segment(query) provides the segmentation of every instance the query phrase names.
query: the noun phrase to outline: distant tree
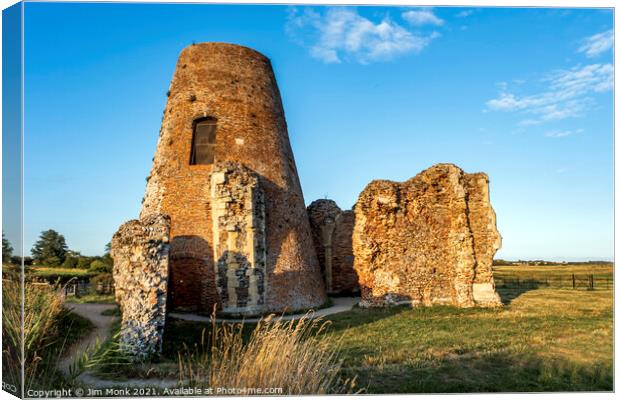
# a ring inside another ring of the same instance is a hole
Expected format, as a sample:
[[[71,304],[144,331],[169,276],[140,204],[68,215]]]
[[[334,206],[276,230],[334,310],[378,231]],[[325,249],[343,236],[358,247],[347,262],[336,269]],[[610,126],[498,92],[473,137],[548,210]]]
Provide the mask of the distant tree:
[[[102,273],[111,272],[111,266],[105,263],[101,260],[97,259],[91,263],[89,268],[89,272],[93,272]]]
[[[92,259],[91,257],[80,256],[78,259],[78,261],[77,268],[82,269],[88,269],[93,260]]]
[[[31,251],[33,257],[38,263],[46,265],[55,266],[61,265],[66,258],[67,248],[66,242],[64,236],[55,231],[50,229],[41,233],[38,241],[36,242]]]
[[[9,262],[13,254],[13,249],[9,241],[7,240],[3,230],[2,235],[2,258],[8,262]]]
[[[17,265],[21,265],[22,261],[22,257],[16,256],[12,256],[11,259],[11,263]],[[24,266],[31,266],[33,263],[33,259],[30,257],[24,257],[23,260]]]
[[[41,264],[51,267],[60,267],[63,263],[63,262],[60,257],[55,256],[51,256],[51,257],[46,258]]]
[[[69,269],[77,268],[78,266],[79,258],[77,257],[71,256],[67,256],[62,264],[63,268],[71,268]]]
[[[78,258],[82,256],[80,252],[72,250],[67,250],[66,255],[66,257],[71,257]]]
[[[103,256],[101,259],[105,264],[109,266],[111,271],[113,264],[113,260],[111,256],[111,242],[108,242],[105,247],[105,251]]]

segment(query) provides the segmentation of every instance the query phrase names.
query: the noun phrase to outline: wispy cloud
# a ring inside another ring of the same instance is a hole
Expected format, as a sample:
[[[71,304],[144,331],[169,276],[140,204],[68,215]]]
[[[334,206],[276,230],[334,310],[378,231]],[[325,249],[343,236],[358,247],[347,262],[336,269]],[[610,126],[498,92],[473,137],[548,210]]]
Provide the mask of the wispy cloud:
[[[590,58],[595,57],[599,55],[612,48],[614,44],[613,30],[610,30],[600,33],[594,35],[587,38],[583,40],[583,44],[581,46],[578,50],[578,52],[583,53]]]
[[[460,18],[464,18],[469,16],[473,14],[474,12],[474,10],[470,9],[466,9],[468,10],[464,10],[456,14],[456,17]]]
[[[374,22],[358,14],[356,10],[347,8],[328,8],[325,12],[321,13],[309,8],[305,8],[301,11],[297,8],[291,8],[286,27],[287,32],[292,39],[309,48],[311,56],[327,63],[339,63],[345,60],[352,60],[362,63],[388,60],[400,55],[408,53],[418,53],[430,44],[432,40],[440,36],[437,32],[433,32],[425,36],[414,34],[386,17],[379,22]]]
[[[582,129],[579,129],[575,130],[555,130],[549,131],[544,134],[545,137],[554,138],[561,138],[574,135],[580,133],[581,133],[585,130]]]
[[[609,64],[592,64],[584,66],[578,66],[568,70],[557,71],[542,80],[543,90],[538,93],[526,95],[518,95],[509,91],[505,83],[499,84],[500,92],[498,97],[486,102],[487,109],[495,111],[518,112],[532,115],[532,117],[521,121],[521,125],[532,125],[555,120],[559,120],[579,115],[593,103],[592,94],[610,91],[613,85],[613,66]]]
[[[432,9],[428,8],[419,8],[421,9],[407,11],[402,14],[402,18],[412,25],[416,26],[429,25],[441,26],[446,22],[440,18],[433,13]]]

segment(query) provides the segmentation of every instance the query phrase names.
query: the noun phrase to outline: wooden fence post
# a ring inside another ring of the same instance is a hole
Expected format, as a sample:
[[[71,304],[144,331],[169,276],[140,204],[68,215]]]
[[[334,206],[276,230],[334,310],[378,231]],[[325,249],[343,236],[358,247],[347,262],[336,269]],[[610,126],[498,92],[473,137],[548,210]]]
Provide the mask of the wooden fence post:
[[[572,274],[572,284],[574,290],[576,288],[575,275],[576,274]]]

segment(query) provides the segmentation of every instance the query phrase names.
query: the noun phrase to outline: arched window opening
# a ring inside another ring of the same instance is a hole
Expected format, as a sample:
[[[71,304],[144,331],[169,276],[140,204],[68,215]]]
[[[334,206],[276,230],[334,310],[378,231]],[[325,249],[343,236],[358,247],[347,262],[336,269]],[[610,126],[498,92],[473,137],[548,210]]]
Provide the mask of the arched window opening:
[[[195,121],[193,134],[191,156],[190,161],[190,165],[200,165],[211,164],[214,162],[215,146],[217,124],[216,119],[210,117]]]

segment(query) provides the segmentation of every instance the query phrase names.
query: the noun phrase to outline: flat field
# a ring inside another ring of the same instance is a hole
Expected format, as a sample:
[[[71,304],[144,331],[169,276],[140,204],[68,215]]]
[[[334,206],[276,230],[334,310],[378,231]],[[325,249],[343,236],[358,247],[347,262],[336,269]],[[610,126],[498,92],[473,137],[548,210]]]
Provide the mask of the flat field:
[[[613,390],[613,291],[601,287],[593,290],[547,287],[499,288],[504,307],[491,309],[464,309],[442,306],[413,309],[405,306],[379,309],[354,309],[348,312],[332,315],[328,319],[330,326],[325,334],[333,337],[333,346],[338,347],[343,365],[342,378],[356,377],[358,389],[365,393],[409,393],[607,391]],[[178,353],[195,347],[203,334],[209,335],[211,324],[183,321],[169,317],[164,340],[164,354],[158,363],[109,368],[107,378],[123,380],[132,377],[176,377]],[[604,274],[612,277],[613,266],[562,265],[564,266],[498,267],[497,275],[530,279],[534,275],[540,280],[574,274]],[[254,326],[248,323],[244,329],[248,333]]]
[[[357,375],[359,384],[371,393],[485,392],[563,391],[584,390],[592,391],[612,390],[613,328],[612,290],[579,291],[568,289],[535,289],[520,293],[504,293],[507,304],[501,309],[461,309],[442,307],[411,309],[403,307],[393,309],[367,310],[358,309],[332,317],[334,335],[342,334],[342,354],[345,360],[345,375],[351,376]]]
[[[29,270],[29,272],[32,276],[44,278],[59,278],[86,277],[90,277],[97,274],[96,273],[90,272],[86,269],[71,268],[49,267],[34,267]]]
[[[494,273],[494,277],[519,277],[526,278],[537,277],[544,278],[569,277],[573,274],[580,276],[593,275],[596,277],[604,278],[613,276],[613,264],[558,264],[556,265],[529,265],[507,266],[495,266],[493,269]]]

